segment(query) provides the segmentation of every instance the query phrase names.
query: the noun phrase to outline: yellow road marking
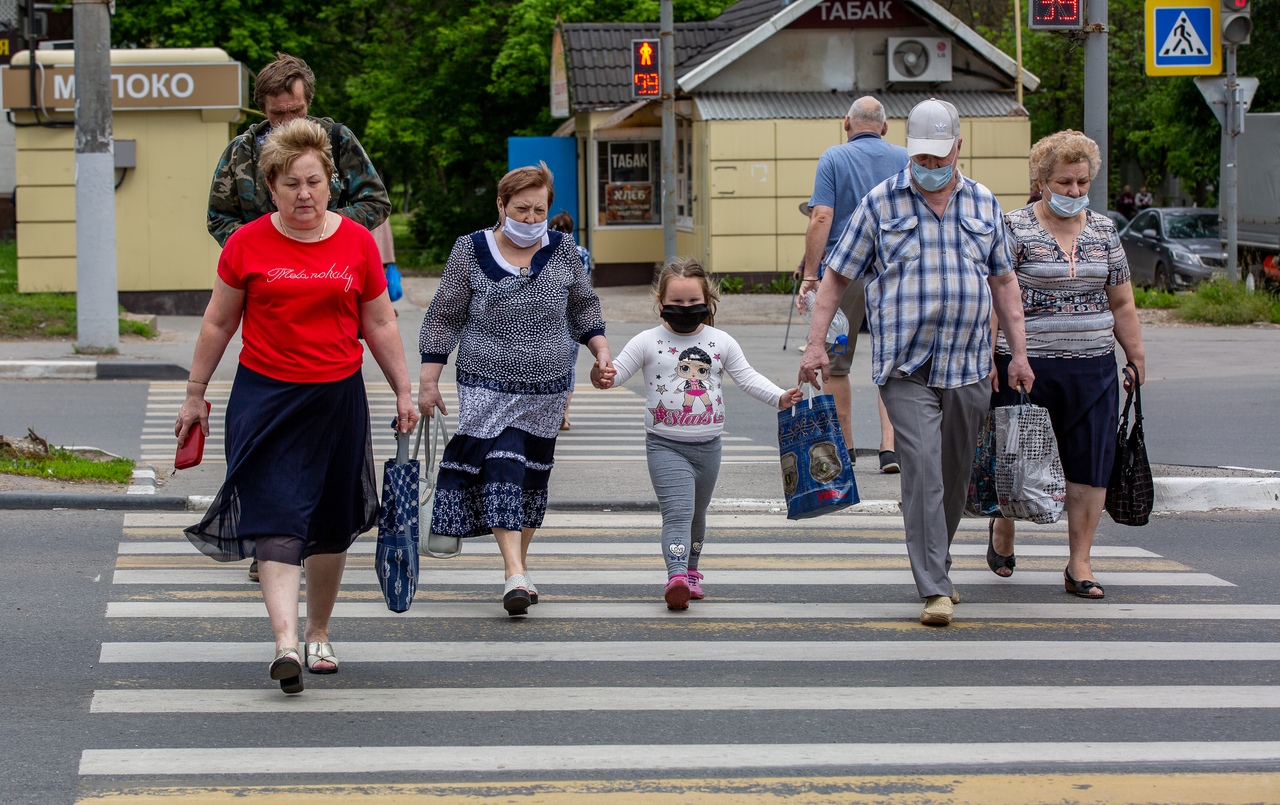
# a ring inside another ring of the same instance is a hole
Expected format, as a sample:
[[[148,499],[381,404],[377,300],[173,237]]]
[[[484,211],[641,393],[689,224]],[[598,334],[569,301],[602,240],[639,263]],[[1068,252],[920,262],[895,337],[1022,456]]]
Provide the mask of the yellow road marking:
[[[281,805],[305,802],[309,805],[339,805],[356,801],[376,801],[383,805],[404,805],[427,802],[437,805],[461,805],[498,801],[512,805],[746,805],[750,803],[849,805],[1064,805],[1085,802],[1113,805],[1247,805],[1280,801],[1280,773],[1241,773],[1237,774],[1097,774],[881,776],[808,778],[764,778],[475,783],[439,783],[416,785],[272,786],[133,788],[125,790],[82,793],[76,803],[101,803],[107,805],[154,805],[161,802],[188,805],[232,805],[248,798],[258,805]]]

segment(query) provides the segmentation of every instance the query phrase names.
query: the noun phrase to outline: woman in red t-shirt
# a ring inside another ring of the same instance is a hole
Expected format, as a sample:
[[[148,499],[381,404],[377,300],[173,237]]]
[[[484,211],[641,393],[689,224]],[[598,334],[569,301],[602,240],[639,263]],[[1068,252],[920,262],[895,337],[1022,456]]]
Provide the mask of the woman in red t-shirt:
[[[255,558],[277,648],[269,673],[287,694],[302,691],[297,618],[302,564],[307,574],[306,668],[313,673],[335,673],[339,668],[326,632],[345,566],[346,551],[358,535],[374,527],[378,511],[360,333],[396,394],[399,431],[410,433],[418,420],[401,341],[376,245],[368,230],[327,209],[333,164],[325,129],[304,118],[272,130],[258,158],[278,211],[242,226],[226,242],[196,347],[184,402],[174,428],[180,444],[193,426],[209,432],[203,393],[238,324],[242,332],[240,362],[226,410],[227,479],[200,523],[185,530],[193,545],[220,562]]]

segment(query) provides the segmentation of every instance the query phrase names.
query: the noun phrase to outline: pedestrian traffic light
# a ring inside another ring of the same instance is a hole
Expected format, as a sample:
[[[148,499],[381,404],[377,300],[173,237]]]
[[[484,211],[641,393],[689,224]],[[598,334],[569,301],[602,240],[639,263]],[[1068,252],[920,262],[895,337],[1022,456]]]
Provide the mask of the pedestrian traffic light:
[[[1081,0],[1031,0],[1028,5],[1028,25],[1029,29],[1052,30],[1060,30],[1079,29],[1083,27],[1083,18],[1081,12]]]
[[[639,99],[660,97],[662,93],[660,77],[659,40],[631,40],[632,90],[632,98]]]
[[[1220,27],[1222,43],[1226,45],[1246,45],[1250,43],[1252,26],[1251,15],[1251,0],[1221,0]]]

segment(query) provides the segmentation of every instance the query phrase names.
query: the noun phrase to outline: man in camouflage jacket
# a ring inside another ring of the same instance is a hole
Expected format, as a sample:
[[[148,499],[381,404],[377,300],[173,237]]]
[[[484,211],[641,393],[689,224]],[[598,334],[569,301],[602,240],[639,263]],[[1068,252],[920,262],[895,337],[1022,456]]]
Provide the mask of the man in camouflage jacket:
[[[207,222],[208,231],[222,246],[238,227],[276,210],[264,176],[258,165],[260,150],[273,125],[280,125],[300,117],[306,117],[314,92],[314,75],[300,58],[277,53],[277,60],[260,70],[255,84],[254,101],[268,119],[254,125],[230,142],[219,161],[211,185]],[[311,118],[329,133],[336,171],[331,180],[328,208],[372,230],[388,218],[391,207],[385,186],[356,137],[348,128],[328,118]]]

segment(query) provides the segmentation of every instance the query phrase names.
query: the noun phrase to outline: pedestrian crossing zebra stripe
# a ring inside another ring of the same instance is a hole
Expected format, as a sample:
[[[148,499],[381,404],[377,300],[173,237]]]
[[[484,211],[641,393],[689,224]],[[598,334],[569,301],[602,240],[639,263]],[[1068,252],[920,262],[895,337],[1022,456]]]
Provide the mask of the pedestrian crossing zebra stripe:
[[[1280,762],[1280,741],[1044,742],[1023,741],[1008,743],[856,743],[555,745],[461,746],[300,746],[92,749],[81,752],[80,775],[142,776],[159,775],[179,777],[199,775],[322,774],[409,772],[487,772],[660,771],[704,769],[777,769],[868,766],[947,767],[1153,763],[1167,764],[1259,762]]]
[[[776,542],[765,544],[715,541],[714,548],[715,557],[748,556],[885,556],[905,557],[907,553],[905,544]],[[653,556],[661,549],[656,539],[642,542],[595,543],[536,540],[530,545],[529,556],[577,557],[584,556]],[[118,552],[122,556],[170,555],[200,557],[204,556],[181,534],[175,534],[174,539],[163,541],[120,542]],[[1093,559],[1129,558],[1160,559],[1160,555],[1140,548],[1117,546],[1095,546],[1090,553]],[[1017,545],[1017,555],[1021,558],[1068,558],[1069,550],[1067,545]],[[489,556],[501,555],[495,542],[475,540],[465,548],[466,555]],[[985,545],[953,543],[951,553],[955,557],[985,556]],[[373,539],[363,539],[352,545],[347,553],[353,556],[373,555],[376,547]]]
[[[700,663],[813,662],[851,663],[920,661],[927,662],[1055,662],[1067,657],[1089,657],[1091,662],[1272,662],[1280,660],[1280,643],[1236,642],[1027,641],[992,640],[945,642],[922,640],[809,641],[646,640],[642,641],[520,641],[520,658],[526,662],[602,662],[611,663],[696,661]],[[334,646],[344,663],[501,663],[511,661],[511,644],[499,641],[414,642],[410,641],[376,642],[341,641]],[[209,663],[263,663],[271,657],[275,646],[270,642],[123,642],[102,644],[99,661],[104,664],[155,663],[186,664],[194,655]]]
[[[569,463],[640,463],[645,461],[644,442],[644,397],[628,389],[599,390],[588,385],[576,387],[571,412],[574,429],[558,434],[556,461]],[[152,382],[149,388],[144,426],[141,435],[141,461],[165,464],[173,460],[173,422],[185,396],[185,385],[169,382]],[[372,430],[373,450],[376,462],[393,458],[397,443],[389,428],[377,427],[382,420],[395,415],[395,396],[391,389],[370,382],[367,391],[374,426]],[[224,464],[225,410],[232,386],[226,380],[210,384],[205,398],[214,405],[204,464]],[[759,442],[744,436],[725,434],[722,464],[774,463],[778,460],[776,444]],[[457,412],[457,386],[445,385],[440,388],[446,407],[452,412]],[[415,385],[412,392],[415,399],[417,393]]]
[[[530,609],[530,619],[581,620],[626,620],[651,619],[656,622],[765,620],[770,621],[809,620],[839,621],[878,620],[915,621],[920,612],[920,603],[866,604],[816,603],[734,603],[694,602],[687,611],[669,611],[660,600],[624,603],[557,603],[547,600]],[[956,616],[966,621],[1078,621],[1153,620],[1228,621],[1280,620],[1280,606],[1240,604],[1127,604],[1100,601],[1085,603],[1043,604],[1029,603],[997,604],[961,603]],[[188,601],[109,601],[106,612],[107,618],[184,619],[266,619],[267,613],[262,602]],[[505,619],[497,595],[500,586],[495,585],[494,602],[455,603],[425,602],[404,613],[391,613],[382,602],[352,602],[339,599],[331,617],[339,619]]]
[[[863,536],[864,532],[890,532],[886,536],[902,536],[905,520],[899,515],[864,514],[845,510],[822,517],[800,520],[790,520],[782,513],[758,512],[710,512],[707,516],[707,528],[782,532],[788,535],[798,531],[814,531],[835,532],[834,536],[841,539]],[[648,511],[612,511],[606,502],[598,512],[586,513],[549,510],[539,535],[550,529],[578,529],[589,537],[609,532],[614,527],[658,529],[662,524],[661,514]],[[124,514],[123,525],[125,529],[145,527],[164,527],[185,528],[199,520],[200,514],[188,512],[130,512]],[[1044,525],[1018,522],[1018,536],[1043,536],[1066,537],[1065,523]],[[962,519],[957,530],[958,534],[980,534],[985,548],[988,520],[984,519]],[[483,539],[467,540],[467,545],[483,543]],[[774,536],[775,541],[784,541],[781,536]]]
[[[911,570],[806,570],[786,569],[784,582],[778,570],[716,570],[715,583],[720,586],[739,585],[775,587],[783,583],[790,587],[819,585],[860,586],[915,585]],[[240,586],[252,584],[240,567],[220,569],[123,569],[114,571],[113,583],[117,585],[198,585]],[[597,586],[662,586],[668,580],[665,568],[656,567],[650,570],[535,570],[538,585]],[[1106,583],[1126,587],[1235,587],[1232,583],[1205,572],[1112,572],[1106,574]],[[999,577],[986,570],[952,570],[949,577],[957,586],[1048,586],[1062,583],[1062,573],[1055,571],[1021,571],[1010,577]],[[501,570],[462,570],[431,564],[423,569],[419,584],[432,587],[484,585],[501,582]],[[374,586],[379,583],[373,570],[352,569],[343,574],[343,587]]]
[[[711,687],[681,686],[681,700],[697,703],[700,712],[751,711],[929,711],[1181,709],[1280,709],[1280,687],[1259,685],[1111,686],[1077,685],[1002,685],[998,686],[871,687]],[[96,690],[91,701],[90,713],[249,713],[298,712],[341,713],[413,712],[424,713],[489,712],[670,711],[672,703],[671,687],[629,687],[373,688],[313,690],[300,699],[284,698],[276,691],[261,686],[247,689],[146,689]]]

